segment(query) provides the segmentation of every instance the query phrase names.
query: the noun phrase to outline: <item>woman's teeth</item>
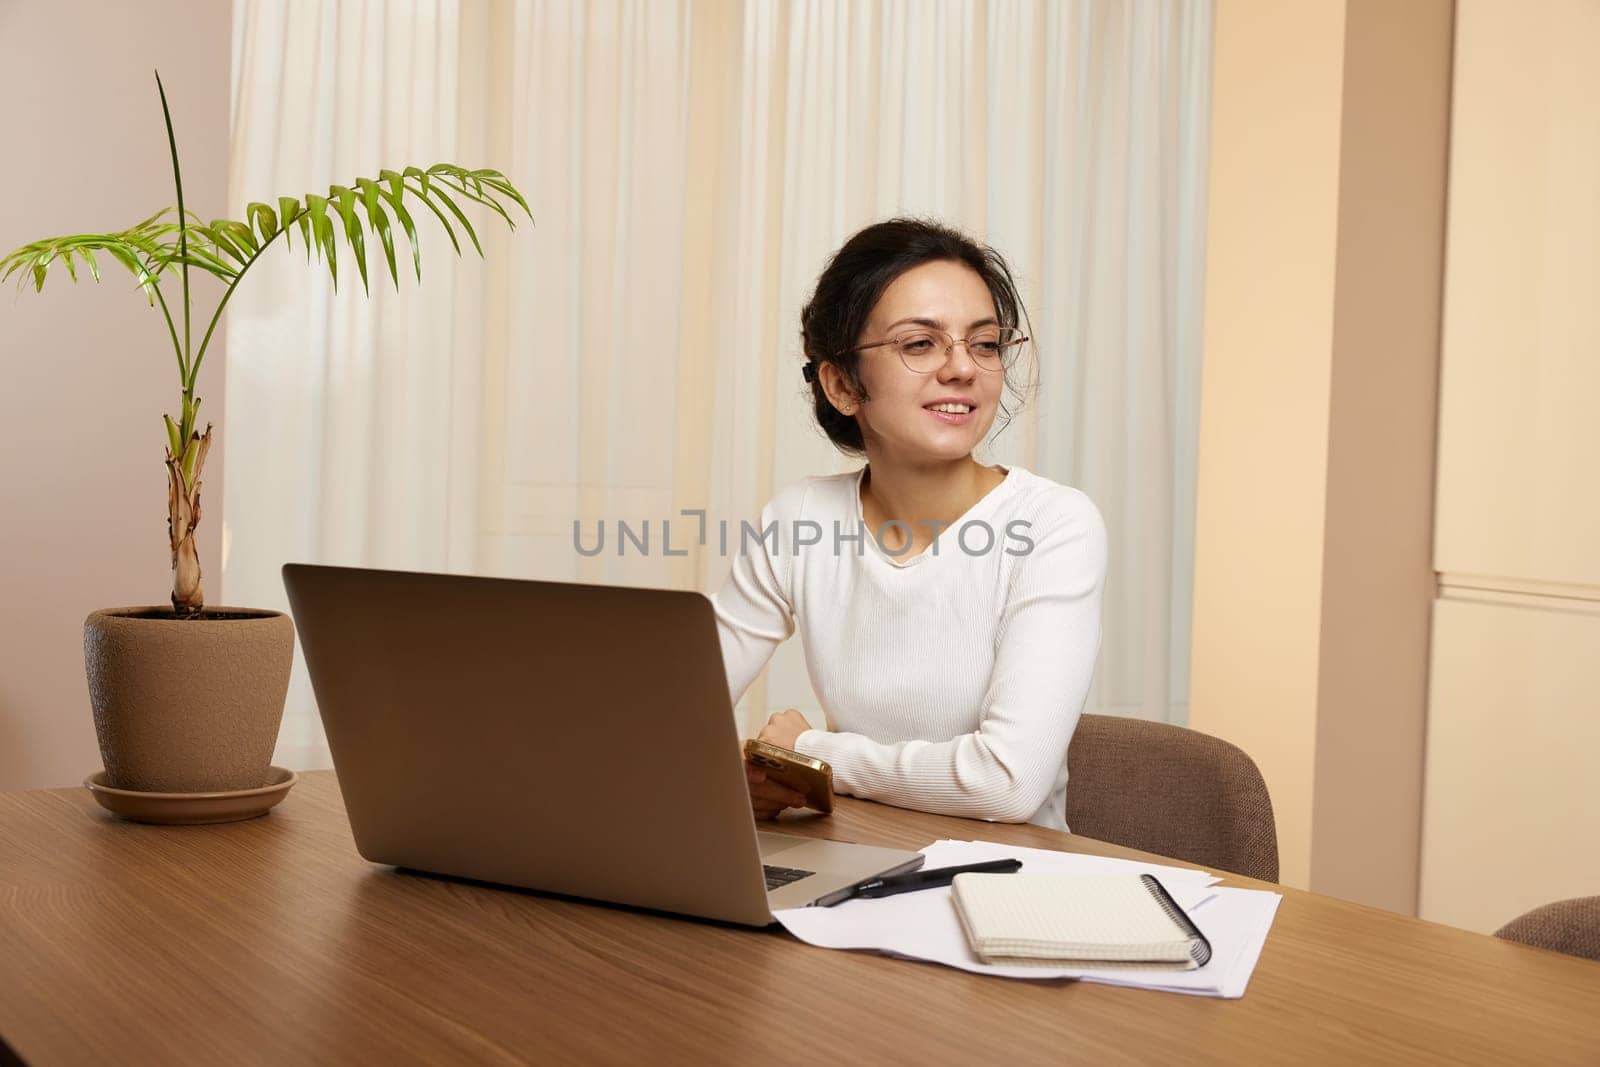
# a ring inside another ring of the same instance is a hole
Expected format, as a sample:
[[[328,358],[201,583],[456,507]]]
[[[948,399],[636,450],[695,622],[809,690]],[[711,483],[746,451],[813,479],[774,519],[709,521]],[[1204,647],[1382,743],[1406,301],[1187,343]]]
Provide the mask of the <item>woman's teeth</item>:
[[[971,412],[973,410],[971,406],[962,404],[938,404],[930,406],[929,410],[946,413],[955,414],[963,414]]]

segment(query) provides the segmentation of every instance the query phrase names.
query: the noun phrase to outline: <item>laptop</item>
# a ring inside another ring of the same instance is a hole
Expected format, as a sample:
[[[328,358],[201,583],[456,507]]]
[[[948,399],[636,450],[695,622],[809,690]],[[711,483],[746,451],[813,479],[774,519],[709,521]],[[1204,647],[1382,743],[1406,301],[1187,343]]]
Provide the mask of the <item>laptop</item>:
[[[774,910],[808,905],[828,892],[921,865],[920,853],[757,831],[712,608],[708,597],[692,592],[287,564],[282,573],[357,848],[376,863],[747,925],[768,925]]]

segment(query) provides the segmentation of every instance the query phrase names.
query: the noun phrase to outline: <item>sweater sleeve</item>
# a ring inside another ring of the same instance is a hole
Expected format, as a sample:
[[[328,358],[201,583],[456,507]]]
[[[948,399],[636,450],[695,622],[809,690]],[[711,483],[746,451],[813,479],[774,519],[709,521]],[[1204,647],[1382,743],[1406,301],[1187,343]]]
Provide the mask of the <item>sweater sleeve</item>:
[[[802,732],[795,746],[805,754],[828,761],[833,768],[836,791],[900,806],[963,817],[1016,822],[1028,820],[1046,802],[1055,784],[1087,695],[1101,640],[1100,612],[1107,560],[1106,532],[1100,514],[1086,496],[1073,492],[1072,503],[1037,534],[1033,550],[1016,566],[996,637],[995,660],[976,731],[943,741],[911,740],[885,745],[858,733]]]
[[[779,646],[795,629],[793,602],[790,590],[793,557],[784,551],[793,519],[798,516],[806,485],[801,483],[782,490],[762,511],[759,530],[748,532],[741,526],[730,574],[713,599],[720,645],[732,703],[736,705]]]

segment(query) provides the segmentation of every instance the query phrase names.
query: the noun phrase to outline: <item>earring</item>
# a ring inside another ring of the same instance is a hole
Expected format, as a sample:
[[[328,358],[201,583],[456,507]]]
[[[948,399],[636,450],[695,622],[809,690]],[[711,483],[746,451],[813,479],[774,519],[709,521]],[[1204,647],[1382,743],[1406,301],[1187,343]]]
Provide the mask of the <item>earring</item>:
[[[855,409],[855,404],[848,404],[840,408],[841,413],[845,415],[852,415]]]

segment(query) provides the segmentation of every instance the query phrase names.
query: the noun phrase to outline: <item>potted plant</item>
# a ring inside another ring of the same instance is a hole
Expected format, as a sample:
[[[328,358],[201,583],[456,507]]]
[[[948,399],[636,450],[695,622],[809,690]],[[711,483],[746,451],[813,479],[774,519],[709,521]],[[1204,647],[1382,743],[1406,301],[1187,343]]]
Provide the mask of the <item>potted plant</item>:
[[[0,281],[19,274],[19,283],[39,290],[57,265],[75,282],[83,269],[98,283],[102,254],[130,273],[152,308],[159,308],[176,359],[181,395],[177,418],[164,414],[168,531],[172,577],[171,606],[115,608],[92,612],[84,624],[86,669],[106,784],[120,790],[169,793],[247,791],[266,786],[292,664],[293,627],[289,617],[274,611],[205,605],[195,534],[201,519],[202,473],[215,428],[199,429],[198,373],[226,306],[250,268],[280,239],[290,248],[297,230],[308,257],[324,263],[336,288],[343,243],[367,291],[369,243],[398,289],[397,246],[408,247],[417,280],[422,278],[416,214],[438,220],[459,256],[458,227],[482,256],[482,247],[460,201],[487,208],[514,228],[510,204],[532,217],[523,197],[499,171],[439,163],[424,169],[411,166],[328,188],[327,196],[277,197],[277,204],[249,203],[241,219],[202,220],[187,210],[170,110],[158,74],[157,79],[178,203],[121,232],[80,234],[31,242],[0,258]],[[223,291],[195,346],[191,271],[217,279]],[[169,290],[181,284],[181,300]]]

